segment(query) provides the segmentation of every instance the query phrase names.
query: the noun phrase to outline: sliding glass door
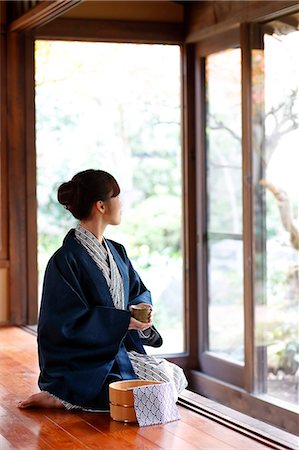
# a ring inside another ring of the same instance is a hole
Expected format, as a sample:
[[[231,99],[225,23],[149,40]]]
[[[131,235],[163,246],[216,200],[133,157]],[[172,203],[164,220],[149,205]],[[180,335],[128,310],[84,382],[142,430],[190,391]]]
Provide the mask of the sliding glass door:
[[[240,49],[231,32],[217,42],[208,40],[197,45],[198,67],[197,91],[200,101],[197,118],[200,131],[197,150],[199,179],[198,188],[198,232],[198,279],[203,281],[199,288],[200,333],[199,348],[200,371],[197,380],[205,384],[204,394],[238,407],[252,415],[258,406],[258,416],[282,426],[278,411],[283,412],[290,422],[286,428],[294,431],[298,401],[299,344],[299,271],[299,187],[298,178],[299,156],[299,46],[298,13],[263,24],[242,25],[240,32],[242,45]],[[222,382],[230,383],[230,399],[227,389]]]
[[[298,177],[299,155],[299,34],[295,16],[288,16],[259,27],[262,38],[260,48],[252,48],[252,70],[253,90],[252,94],[253,128],[253,168],[255,217],[253,231],[255,246],[255,324],[256,376],[255,383],[257,392],[272,397],[271,402],[283,402],[288,409],[298,404],[299,336],[298,310],[299,306],[299,186]]]

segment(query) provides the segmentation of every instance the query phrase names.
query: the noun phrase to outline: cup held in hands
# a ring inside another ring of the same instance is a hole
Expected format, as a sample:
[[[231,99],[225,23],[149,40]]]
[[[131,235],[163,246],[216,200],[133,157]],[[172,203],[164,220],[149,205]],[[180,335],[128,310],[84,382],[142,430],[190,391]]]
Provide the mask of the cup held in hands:
[[[132,305],[131,308],[132,314],[135,319],[141,322],[146,323],[149,321],[149,315],[151,310],[151,306],[149,305]]]

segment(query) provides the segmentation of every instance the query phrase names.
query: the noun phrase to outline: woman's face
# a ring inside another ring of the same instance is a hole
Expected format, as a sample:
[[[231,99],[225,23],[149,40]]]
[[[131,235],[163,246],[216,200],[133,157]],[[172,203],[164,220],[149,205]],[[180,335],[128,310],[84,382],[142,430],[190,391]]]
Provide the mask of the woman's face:
[[[121,220],[121,203],[119,195],[115,197],[112,197],[108,200],[105,202],[106,208],[105,216],[107,223],[108,224],[112,225],[116,225],[120,224]]]

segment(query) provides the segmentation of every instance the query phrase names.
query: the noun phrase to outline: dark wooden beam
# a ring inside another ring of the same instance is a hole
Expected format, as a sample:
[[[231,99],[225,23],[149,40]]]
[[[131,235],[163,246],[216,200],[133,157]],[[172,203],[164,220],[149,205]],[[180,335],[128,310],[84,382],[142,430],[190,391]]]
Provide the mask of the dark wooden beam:
[[[293,16],[283,16],[276,20],[280,23],[287,26],[288,27],[294,31],[298,30],[299,22],[299,18],[297,18]]]
[[[83,0],[46,0],[39,3],[16,19],[11,22],[8,26],[8,31],[19,31],[30,30],[41,26],[53,20],[60,15],[70,9],[78,5]]]
[[[219,51],[220,44],[221,42],[221,48],[235,48],[239,47],[240,30],[238,26],[230,29],[222,33],[219,33],[211,37],[200,40],[196,45],[196,52],[199,57],[203,57],[215,52]]]
[[[234,28],[241,23],[248,22],[262,22],[275,19],[280,16],[293,13],[299,11],[299,3],[296,1],[258,1],[216,1],[194,2],[187,2],[185,7],[186,15],[186,25],[187,29],[186,38],[186,42],[197,42],[205,38],[216,35],[227,30]]]
[[[143,43],[179,44],[183,42],[184,36],[183,24],[177,23],[167,23],[128,21],[102,20],[94,19],[57,19],[40,28],[35,31],[35,37],[42,39],[54,39],[90,41],[120,42]]]

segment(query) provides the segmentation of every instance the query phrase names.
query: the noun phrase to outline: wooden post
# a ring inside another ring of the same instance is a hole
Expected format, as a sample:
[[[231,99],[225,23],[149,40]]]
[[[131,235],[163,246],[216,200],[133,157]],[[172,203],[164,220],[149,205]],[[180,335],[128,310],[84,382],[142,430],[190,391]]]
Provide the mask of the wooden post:
[[[252,144],[251,97],[251,57],[250,34],[250,25],[245,23],[241,25],[241,33],[240,38],[242,53],[242,149],[243,171],[243,209],[244,207],[243,220],[244,252],[244,357],[245,361],[244,386],[247,392],[253,392],[254,388],[254,309],[253,274],[253,246],[252,242],[253,230],[253,201],[252,172]]]
[[[195,131],[195,54],[193,45],[186,45],[182,47],[182,80],[183,84],[182,119],[183,145],[183,203],[184,237],[185,258],[184,263],[185,271],[184,275],[185,283],[185,322],[187,350],[189,354],[188,359],[188,367],[198,367],[198,331],[197,308],[197,266],[196,261],[197,257],[196,246],[196,180]]]
[[[24,37],[20,34],[12,32],[8,34],[7,41],[8,41],[7,90],[7,128],[8,150],[8,172],[9,210],[9,234],[10,278],[10,288],[11,322],[15,324],[24,324],[26,320],[27,296],[27,266],[26,255],[27,251],[26,238],[26,176],[25,111],[24,94],[25,90],[24,75]]]

